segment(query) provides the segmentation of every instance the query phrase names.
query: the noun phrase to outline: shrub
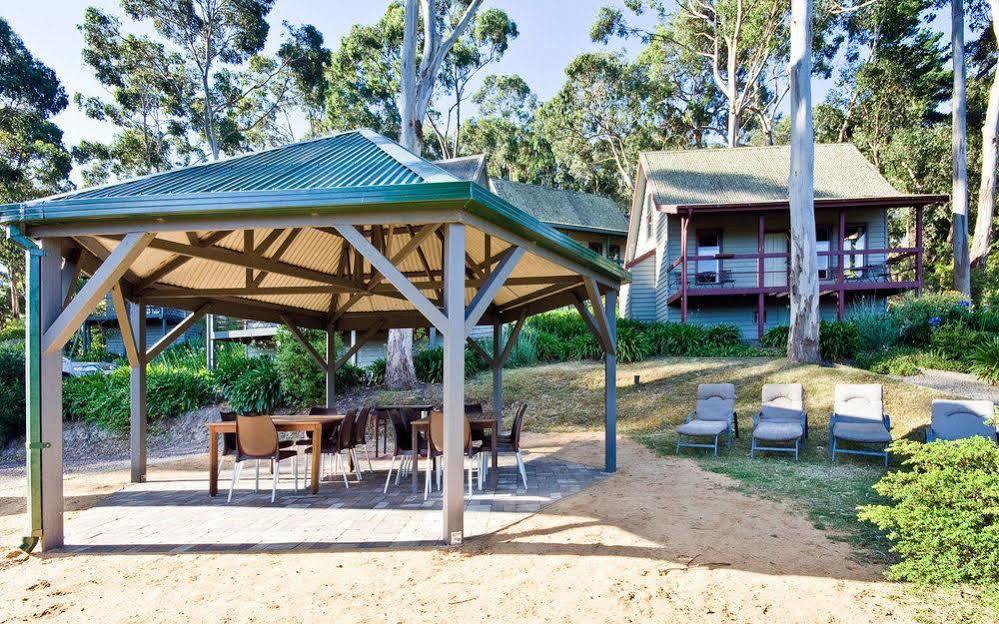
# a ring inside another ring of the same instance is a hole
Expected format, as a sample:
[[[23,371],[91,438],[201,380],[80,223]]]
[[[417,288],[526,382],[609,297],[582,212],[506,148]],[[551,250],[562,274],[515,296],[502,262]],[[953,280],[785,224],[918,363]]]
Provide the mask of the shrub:
[[[933,327],[959,321],[970,316],[970,310],[962,294],[953,293],[926,294],[920,297],[906,296],[899,302],[891,305],[890,312],[900,325],[900,341],[911,346],[924,347],[929,345]]]
[[[150,422],[179,415],[199,408],[212,402],[216,397],[212,384],[212,380],[206,368],[196,368],[157,364],[149,366],[147,376],[147,414]]]
[[[231,384],[224,389],[224,396],[232,410],[242,413],[264,414],[272,412],[282,403],[281,386],[281,380],[273,359],[269,357],[253,357],[250,361],[246,369],[233,380]]]
[[[857,349],[861,352],[872,352],[887,351],[895,347],[899,340],[900,328],[898,319],[893,315],[887,313],[882,307],[871,304],[854,306],[848,315],[849,322],[857,328]]]
[[[918,355],[908,351],[896,351],[885,354],[880,354],[869,362],[858,360],[857,365],[863,368],[867,368],[873,372],[884,375],[906,376],[919,375],[922,371],[918,364]]]
[[[967,321],[970,326],[979,331],[991,333],[999,333],[999,309],[991,307],[976,310],[971,313]]]
[[[319,368],[314,360],[287,328],[280,328],[275,337],[277,352],[274,359],[275,369],[280,381],[282,398],[289,404],[301,408],[319,404],[325,393],[325,373]],[[314,349],[321,354],[325,353],[326,334],[317,330],[304,330],[304,334]]]
[[[219,346],[216,356],[215,368],[212,372],[212,377],[218,391],[224,394],[226,388],[230,387],[236,379],[249,369],[253,364],[253,359],[248,356],[244,345],[231,343]]]
[[[24,342],[25,330],[24,321],[21,319],[10,319],[0,327],[0,342],[17,341]]]
[[[623,363],[629,363],[643,360],[654,353],[653,343],[648,333],[631,326],[625,326],[618,329],[616,348],[617,360]],[[597,351],[595,355],[590,357],[598,358],[602,356],[601,350],[594,339],[593,344]]]
[[[970,371],[984,381],[994,385],[999,383],[999,336],[995,336],[985,341],[973,350],[971,357],[971,362]]]
[[[761,342],[762,346],[786,351],[789,334],[789,326],[781,325],[772,328],[766,331]]]
[[[741,332],[737,326],[723,324],[708,327],[705,336],[707,343],[716,346],[730,346],[742,344],[742,337]]]
[[[416,374],[418,380],[425,383],[441,383],[443,379],[443,348],[438,348],[421,350],[414,357],[414,366]],[[464,354],[464,366],[466,378],[471,376],[489,367],[477,352],[466,347]]]
[[[857,327],[848,321],[822,321],[820,327],[820,347],[823,359],[832,361],[850,359],[856,354],[859,340]]]
[[[993,441],[978,437],[959,441],[940,441],[924,444],[906,440],[895,442],[890,451],[903,457],[903,465],[908,469],[885,474],[873,489],[890,500],[890,504],[860,507],[860,519],[873,523],[886,533],[901,561],[890,568],[889,575],[893,580],[938,584],[949,584],[962,582],[989,583],[999,581],[999,525],[996,521],[996,511],[999,507],[999,448]]]
[[[17,347],[18,343],[11,340],[0,347],[0,378],[3,382],[0,386],[0,447],[4,446],[8,440],[24,431],[25,401],[25,368],[23,347]]]
[[[969,358],[976,347],[986,341],[989,337],[982,332],[973,329],[961,321],[935,327],[931,334],[930,345],[934,351],[946,358],[953,360],[964,360]]]
[[[365,383],[368,385],[377,386],[384,385],[387,364],[385,358],[378,358],[367,367],[365,375]]]

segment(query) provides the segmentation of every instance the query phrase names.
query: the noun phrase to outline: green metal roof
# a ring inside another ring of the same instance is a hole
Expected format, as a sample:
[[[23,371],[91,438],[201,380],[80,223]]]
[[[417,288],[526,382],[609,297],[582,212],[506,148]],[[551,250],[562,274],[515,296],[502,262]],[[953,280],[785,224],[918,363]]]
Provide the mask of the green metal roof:
[[[67,193],[18,204],[0,205],[0,223],[25,225],[78,224],[104,221],[206,219],[219,217],[276,216],[308,213],[312,215],[357,212],[419,211],[434,207],[465,210],[499,226],[515,232],[546,249],[587,266],[619,283],[629,280],[625,270],[474,183],[458,180],[451,174],[371,130],[362,129],[206,164],[177,169],[100,187]]]
[[[657,203],[661,207],[774,203],[787,201],[790,155],[788,146],[701,149],[695,150],[644,152],[639,157],[649,181]],[[912,198],[897,191],[860,152],[856,147],[848,143],[815,145],[815,196],[816,200]]]
[[[599,195],[498,179],[490,179],[490,190],[501,198],[542,222],[561,228],[627,235],[628,221],[618,204],[612,199]]]

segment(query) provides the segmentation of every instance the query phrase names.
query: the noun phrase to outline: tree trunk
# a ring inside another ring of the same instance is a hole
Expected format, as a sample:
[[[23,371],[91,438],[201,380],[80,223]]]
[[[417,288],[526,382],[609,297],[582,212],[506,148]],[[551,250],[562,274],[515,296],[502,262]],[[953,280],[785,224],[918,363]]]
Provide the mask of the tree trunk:
[[[400,144],[410,149],[420,146],[416,137],[416,121],[415,116],[418,80],[416,75],[417,33],[419,18],[420,0],[405,0],[404,35],[401,53],[400,99],[400,114],[401,118],[400,137]]]
[[[985,118],[982,129],[982,153],[981,176],[977,207],[977,215],[971,254],[971,263],[976,267],[985,268],[992,240],[992,231],[997,189],[997,169],[999,169],[999,72],[996,72],[990,90]],[[996,39],[999,40],[999,0],[992,0],[992,24]]]
[[[413,331],[409,329],[391,329],[388,333],[387,353],[385,383],[389,389],[406,389],[414,387],[416,383],[415,370],[413,364],[412,350],[413,342]]]
[[[964,58],[964,21],[963,0],[951,0],[953,77],[952,114],[952,237],[954,261],[953,270],[953,288],[966,296],[970,296],[970,261],[968,243],[968,210],[966,125],[966,74]]]
[[[792,0],[790,65],[791,85],[790,113],[791,117],[791,134],[789,192],[791,245],[790,294],[791,313],[787,355],[790,360],[797,362],[817,362],[821,359],[819,339],[819,297],[814,204],[814,136],[811,100],[812,0]]]

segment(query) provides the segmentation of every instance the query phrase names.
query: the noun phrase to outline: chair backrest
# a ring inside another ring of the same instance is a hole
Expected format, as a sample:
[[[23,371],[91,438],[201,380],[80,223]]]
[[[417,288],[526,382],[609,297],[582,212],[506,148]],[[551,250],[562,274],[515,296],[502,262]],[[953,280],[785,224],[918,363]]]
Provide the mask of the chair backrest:
[[[401,451],[408,451],[412,450],[411,430],[408,423],[403,414],[400,410],[389,410],[389,415],[394,431],[396,450],[396,455]]]
[[[765,420],[780,421],[792,420],[796,421],[800,419],[804,409],[804,392],[801,384],[765,384],[762,389],[760,419]]]
[[[339,413],[336,407],[316,406],[310,408],[309,415],[335,415]]]
[[[432,449],[439,454],[444,452],[444,415],[442,411],[433,411],[430,415],[430,444]],[[464,439],[463,448],[467,451],[471,446],[471,431],[470,424],[467,418],[464,418]]]
[[[883,390],[881,384],[837,384],[834,391],[834,412],[839,420],[847,422],[882,422],[884,413],[883,404]]]
[[[465,403],[465,415],[475,415],[483,413],[483,407],[481,403]]]
[[[358,410],[354,423],[353,434],[353,440],[355,445],[366,443],[366,433],[370,410],[369,408],[365,407]]]
[[[271,457],[276,453],[278,446],[278,438],[277,431],[270,416],[249,416],[237,415],[236,420],[236,437],[239,456],[247,458],[258,458]]]
[[[523,420],[527,407],[527,403],[523,403],[518,409],[514,418],[511,431],[511,441],[514,451],[520,451],[520,441],[523,424]]]
[[[231,455],[237,451],[236,433],[223,433],[223,455]],[[220,420],[223,422],[236,422],[237,413],[233,411],[220,411]]]
[[[354,422],[356,418],[356,410],[348,410],[346,414],[340,423],[337,438],[337,445],[338,451],[352,447]]]
[[[723,383],[719,384],[700,384],[697,389],[697,397],[695,415],[699,420],[719,420],[726,421],[730,420],[734,413],[735,399],[735,388],[733,384]]]
[[[932,402],[931,426],[937,438],[947,440],[954,440],[978,436],[982,436],[995,441],[997,428],[989,423],[994,413],[994,404],[987,400],[951,400],[937,399]]]

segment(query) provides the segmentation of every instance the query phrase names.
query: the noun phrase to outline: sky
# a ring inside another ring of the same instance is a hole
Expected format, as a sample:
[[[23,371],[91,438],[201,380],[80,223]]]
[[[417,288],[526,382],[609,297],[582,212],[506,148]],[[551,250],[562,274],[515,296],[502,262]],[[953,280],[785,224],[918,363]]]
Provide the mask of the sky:
[[[487,0],[484,6],[503,8],[517,24],[520,34],[500,62],[482,71],[483,77],[492,73],[521,74],[542,100],[551,97],[562,84],[564,68],[573,57],[582,52],[592,50],[624,50],[636,54],[637,44],[614,43],[609,46],[591,42],[587,33],[597,12],[609,0]],[[103,95],[104,91],[81,61],[82,37],[77,27],[87,6],[95,6],[111,13],[123,15],[117,0],[6,0],[0,13],[12,26],[35,56],[55,71],[70,96],[78,92],[88,95]],[[389,0],[277,0],[269,19],[271,26],[268,50],[273,51],[280,39],[283,20],[294,24],[311,23],[324,34],[327,47],[335,49],[354,23],[374,23],[384,12]],[[111,126],[87,118],[72,104],[55,119],[65,133],[65,143],[71,147],[84,139],[108,140],[114,131]],[[132,23],[128,27],[132,31],[144,32]]]

